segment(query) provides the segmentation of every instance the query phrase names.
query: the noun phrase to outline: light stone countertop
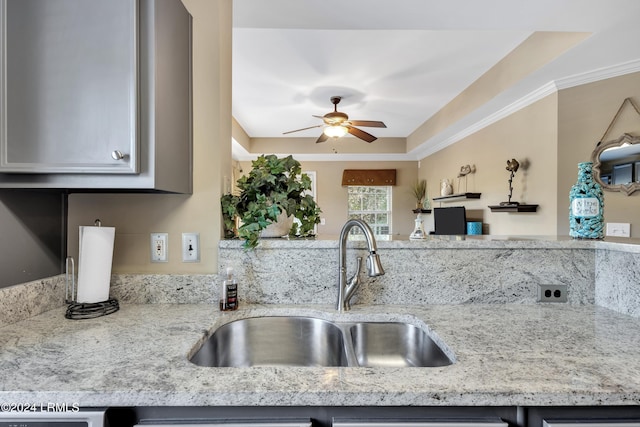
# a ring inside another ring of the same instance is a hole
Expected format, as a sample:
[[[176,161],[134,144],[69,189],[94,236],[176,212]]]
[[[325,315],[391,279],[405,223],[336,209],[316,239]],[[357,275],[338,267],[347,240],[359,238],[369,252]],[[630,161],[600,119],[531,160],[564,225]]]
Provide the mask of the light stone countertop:
[[[406,235],[390,235],[383,238],[376,236],[376,242],[379,249],[444,249],[448,248],[455,249],[581,249],[585,250],[604,249],[635,253],[640,253],[640,238],[632,238],[608,237],[599,240],[583,239],[575,239],[568,236],[519,235],[475,235],[455,236],[429,235],[426,239],[412,240]],[[287,238],[262,238],[259,243],[258,248],[263,249],[337,249],[339,245],[339,236],[329,235],[320,235],[312,239]],[[219,241],[219,248],[226,249],[238,249],[242,248],[243,239],[224,239]],[[350,236],[348,242],[349,247],[367,247],[364,238],[355,239]]]
[[[102,318],[86,320],[65,320],[63,308],[51,310],[0,329],[0,403],[53,402],[92,406],[183,405],[228,406],[361,405],[488,406],[517,405],[536,406],[559,405],[640,405],[640,319],[595,306],[573,306],[562,304],[470,304],[405,307],[397,305],[357,306],[351,312],[339,315],[329,306],[246,306],[234,313],[220,313],[215,306],[200,304],[122,304],[121,311]],[[456,362],[448,367],[428,368],[210,368],[194,366],[187,359],[187,354],[206,331],[236,318],[286,314],[311,316],[339,320],[399,320],[427,327],[455,353]]]

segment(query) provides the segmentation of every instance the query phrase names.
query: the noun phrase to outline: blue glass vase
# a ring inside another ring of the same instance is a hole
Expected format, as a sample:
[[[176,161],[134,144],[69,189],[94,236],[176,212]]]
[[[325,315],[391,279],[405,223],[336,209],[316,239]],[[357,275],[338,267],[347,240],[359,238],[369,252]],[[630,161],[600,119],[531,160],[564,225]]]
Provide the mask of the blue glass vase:
[[[592,162],[584,162],[578,164],[578,178],[576,184],[573,185],[570,192],[570,212],[569,216],[570,224],[570,236],[574,238],[585,239],[602,239],[604,236],[604,201],[603,192],[600,184],[595,181],[592,170]]]

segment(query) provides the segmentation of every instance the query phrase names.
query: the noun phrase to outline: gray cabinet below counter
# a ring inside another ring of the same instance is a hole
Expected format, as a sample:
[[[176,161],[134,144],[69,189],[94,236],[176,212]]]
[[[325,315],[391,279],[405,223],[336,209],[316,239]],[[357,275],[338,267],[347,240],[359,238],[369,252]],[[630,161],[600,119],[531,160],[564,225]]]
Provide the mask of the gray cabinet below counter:
[[[412,407],[383,406],[379,407],[319,407],[259,407],[227,406],[222,407],[147,407],[111,408],[107,412],[111,425],[143,427],[168,426],[237,427],[555,427],[569,426],[578,427],[640,427],[640,409],[636,406],[596,407]]]

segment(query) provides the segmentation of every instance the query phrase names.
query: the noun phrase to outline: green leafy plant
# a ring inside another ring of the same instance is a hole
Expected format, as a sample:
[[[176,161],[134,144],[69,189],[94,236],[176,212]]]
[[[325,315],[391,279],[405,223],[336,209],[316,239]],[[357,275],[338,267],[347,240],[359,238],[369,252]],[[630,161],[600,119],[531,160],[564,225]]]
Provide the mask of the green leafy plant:
[[[276,222],[281,213],[286,212],[287,216],[293,216],[298,219],[300,225],[294,224],[289,234],[304,237],[312,236],[315,225],[319,223],[321,211],[312,196],[303,192],[311,190],[311,180],[308,175],[301,173],[301,164],[290,156],[279,158],[275,155],[262,155],[252,162],[252,169],[249,174],[240,178],[236,183],[241,192],[238,196],[228,195],[222,196],[221,203],[225,225],[225,230],[232,230],[235,223],[235,217],[239,218],[242,224],[237,230],[238,236],[245,240],[244,248],[253,248],[257,246],[261,231],[270,224]]]
[[[237,212],[236,207],[239,201],[239,197],[231,194],[226,194],[221,197],[221,205],[224,228],[224,238],[234,238],[237,232],[236,225]]]

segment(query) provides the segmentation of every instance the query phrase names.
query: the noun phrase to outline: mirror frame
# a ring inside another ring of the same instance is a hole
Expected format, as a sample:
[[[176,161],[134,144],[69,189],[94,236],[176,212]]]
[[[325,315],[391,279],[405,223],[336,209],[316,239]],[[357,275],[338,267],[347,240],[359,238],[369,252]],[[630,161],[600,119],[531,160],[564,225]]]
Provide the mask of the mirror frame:
[[[593,175],[596,181],[601,185],[604,190],[622,192],[628,196],[640,189],[640,182],[632,182],[628,184],[622,184],[612,185],[603,183],[600,177],[600,168],[601,164],[600,159],[600,155],[607,149],[621,146],[625,144],[640,144],[640,137],[633,136],[626,133],[617,139],[605,142],[600,141],[596,146],[596,148],[592,153],[591,160],[593,164]]]

